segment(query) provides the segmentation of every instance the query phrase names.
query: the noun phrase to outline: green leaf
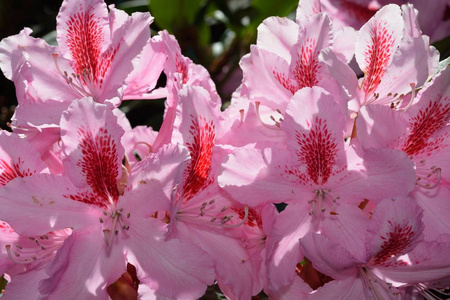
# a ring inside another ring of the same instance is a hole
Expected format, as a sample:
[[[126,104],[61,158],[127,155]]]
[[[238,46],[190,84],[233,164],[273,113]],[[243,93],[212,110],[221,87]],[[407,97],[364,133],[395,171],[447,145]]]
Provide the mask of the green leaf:
[[[264,19],[270,16],[277,16],[282,17],[286,16],[291,12],[297,8],[298,4],[298,0],[271,1],[263,0],[254,0],[251,5],[258,10],[260,14],[260,18]]]
[[[197,14],[206,1],[204,0],[150,0],[149,6],[150,8],[150,12],[155,18],[155,22],[160,28],[168,30],[173,33],[177,31],[183,26],[187,25],[192,25],[194,22]]]

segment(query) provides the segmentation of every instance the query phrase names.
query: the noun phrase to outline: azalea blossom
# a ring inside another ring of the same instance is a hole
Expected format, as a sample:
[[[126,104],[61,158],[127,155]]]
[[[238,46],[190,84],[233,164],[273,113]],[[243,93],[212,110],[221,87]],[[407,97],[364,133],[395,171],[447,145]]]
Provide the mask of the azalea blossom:
[[[357,244],[363,244],[365,248],[353,249],[347,234],[335,235],[336,242],[331,241],[326,237],[316,234],[309,234],[299,241],[304,253],[312,262],[314,267],[321,272],[330,276],[334,279],[316,290],[308,299],[336,299],[337,294],[339,299],[397,299],[403,295],[405,291],[402,287],[435,280],[445,277],[450,271],[450,267],[443,254],[448,250],[449,244],[448,236],[441,241],[427,242],[423,240],[423,225],[421,221],[422,209],[409,198],[397,197],[393,199],[386,199],[377,206],[371,218],[361,222],[354,230],[364,234],[358,236],[361,240]],[[339,260],[333,259],[335,255]]]
[[[107,297],[105,286],[114,282],[126,271],[126,265],[128,261],[137,267],[139,279],[160,294],[172,297],[192,295],[200,296],[208,284],[212,283],[211,263],[202,253],[196,246],[176,240],[166,242],[162,240],[166,224],[152,217],[154,212],[168,209],[168,200],[163,192],[165,180],[171,177],[179,162],[187,158],[186,154],[175,147],[166,147],[160,157],[150,158],[135,168],[129,178],[131,187],[125,192],[128,180],[127,171],[120,163],[125,151],[119,142],[124,130],[117,124],[117,120],[108,106],[94,103],[92,99],[87,98],[74,101],[64,115],[61,122],[65,171],[64,176],[44,174],[14,180],[0,190],[0,198],[10,209],[2,210],[1,217],[10,222],[17,232],[24,234],[40,234],[65,228],[73,228],[73,232],[58,251],[52,263],[46,270],[48,277],[39,287],[39,292],[43,295],[57,298],[77,295]],[[191,257],[200,273],[195,277],[183,275],[180,268],[171,269],[170,265],[182,266],[189,262],[174,249],[183,249],[183,253],[192,253]],[[175,279],[178,275],[180,289],[174,290],[169,280],[164,284],[164,278]],[[35,216],[26,223],[19,221],[25,211]],[[154,174],[162,166],[167,177]],[[77,281],[70,275],[74,272],[79,274]],[[76,256],[87,251],[92,255]],[[198,269],[200,260],[205,268]],[[10,197],[20,191],[20,197]],[[68,291],[66,286],[69,282],[72,288]],[[87,286],[85,278],[91,278]],[[164,264],[170,258],[171,264]],[[90,120],[86,124],[85,115]],[[93,267],[85,269],[86,264]],[[164,258],[157,253],[164,253]]]

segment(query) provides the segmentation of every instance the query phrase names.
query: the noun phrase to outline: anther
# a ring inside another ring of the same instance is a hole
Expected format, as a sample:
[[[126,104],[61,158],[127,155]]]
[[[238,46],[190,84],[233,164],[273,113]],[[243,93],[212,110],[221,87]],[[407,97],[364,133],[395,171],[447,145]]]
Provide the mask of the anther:
[[[209,201],[209,204],[214,204],[215,203],[215,199],[211,199],[213,200]]]

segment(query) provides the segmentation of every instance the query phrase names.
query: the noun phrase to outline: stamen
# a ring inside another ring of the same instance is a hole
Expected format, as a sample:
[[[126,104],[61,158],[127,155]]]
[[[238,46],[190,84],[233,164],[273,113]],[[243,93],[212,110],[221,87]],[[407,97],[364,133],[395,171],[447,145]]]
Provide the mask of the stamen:
[[[412,90],[411,93],[411,97],[409,102],[406,107],[405,107],[401,109],[398,110],[401,111],[407,111],[411,106],[412,105],[415,98],[415,85],[414,83],[410,83],[411,89]]]
[[[135,149],[137,145],[143,145],[148,147],[148,151],[147,155],[148,154],[152,153],[152,145],[148,144],[150,143],[144,142],[138,142],[134,144]]]
[[[260,112],[259,114],[260,103],[261,102],[257,101],[255,103],[256,116],[257,114],[258,119],[264,127],[274,130],[278,130],[279,129],[276,127],[280,127],[281,124],[274,119],[272,115],[271,118],[275,123],[275,125],[271,125],[264,123],[264,122],[261,117]]]
[[[244,218],[239,223],[233,224],[227,225],[229,224],[223,224],[222,226],[226,228],[231,228],[238,227],[244,224],[247,222],[249,213],[249,210],[247,205],[245,205],[244,208]]]

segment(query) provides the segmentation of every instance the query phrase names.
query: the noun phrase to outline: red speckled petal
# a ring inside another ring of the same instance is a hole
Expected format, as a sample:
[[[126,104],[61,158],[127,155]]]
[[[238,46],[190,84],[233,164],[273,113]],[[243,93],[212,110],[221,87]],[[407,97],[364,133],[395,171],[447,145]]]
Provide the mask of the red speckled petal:
[[[47,168],[36,151],[27,141],[19,137],[18,135],[4,131],[0,131],[0,188],[6,184],[11,180],[17,177],[25,177],[40,173]]]
[[[450,242],[448,242],[448,234],[446,242],[430,241],[426,241],[419,244],[404,258],[408,260],[408,264],[383,268],[378,268],[379,272],[395,284],[398,283],[417,284],[415,283],[431,282],[450,276],[450,261],[448,258],[448,253],[450,253]]]
[[[387,199],[378,204],[372,216],[371,222],[369,225],[365,241],[367,254],[368,264],[375,266],[392,266],[404,264],[405,262],[401,260],[397,260],[398,257],[411,251],[423,238],[423,232],[424,226],[421,220],[422,216],[422,209],[412,199],[404,197],[398,197],[394,199]]]
[[[108,106],[100,104],[94,103],[91,98],[86,98],[74,101],[68,109],[63,114],[61,122],[61,131],[62,147],[63,151],[67,157],[63,161],[67,175],[69,176],[76,186],[86,188],[91,190],[92,197],[87,197],[87,199],[98,199],[94,204],[101,206],[116,202],[119,195],[117,188],[117,182],[121,177],[121,163],[124,156],[124,150],[120,142],[122,136],[124,131],[118,123],[117,118]]]
[[[375,14],[361,29],[357,38],[355,56],[358,63],[361,69],[365,74],[362,85],[363,101],[368,101],[373,97],[376,90],[381,81],[385,71],[392,61],[393,56],[401,41],[403,28],[403,21],[399,7],[395,5],[387,5]]]
[[[409,118],[410,132],[402,148],[408,155],[416,155],[425,152],[430,153],[430,150],[436,150],[433,144],[438,145],[440,140],[430,138],[434,136],[447,125],[450,120],[450,68],[448,67],[433,79],[434,80],[422,90],[418,93],[419,102],[411,107],[407,112]]]
[[[308,19],[303,30],[299,30],[298,42],[291,50],[291,61],[289,73],[289,77],[294,81],[295,90],[293,93],[302,88],[320,85],[325,78],[323,72],[325,71],[319,61],[319,57],[320,51],[332,45],[332,32],[331,21],[327,15],[321,13]]]
[[[2,209],[0,212],[0,219],[9,223],[17,233],[32,236],[38,236],[53,231],[68,228],[89,228],[100,225],[98,218],[102,211],[97,207],[92,206],[76,201],[72,201],[68,199],[67,195],[76,194],[80,191],[75,188],[67,177],[48,174],[37,174],[37,175],[21,178],[16,178],[0,189],[0,199],[2,202]]]
[[[289,104],[286,117],[282,124],[283,129],[287,132],[289,144],[291,144],[299,163],[303,164],[300,169],[296,169],[299,180],[304,184],[322,185],[326,183],[330,177],[335,175],[340,172],[346,167],[343,139],[343,134],[345,125],[343,116],[338,106],[334,101],[332,96],[325,92],[322,88],[315,87],[313,88],[306,88],[296,93]]]
[[[99,64],[99,58],[102,52],[105,51],[109,43],[110,31],[108,24],[108,13],[106,5],[102,0],[72,1],[65,0],[63,3],[57,18],[57,40],[64,57],[73,61],[72,67],[75,73],[80,75],[86,69],[92,72],[97,72],[97,68],[101,67]]]
[[[179,94],[180,103],[178,107],[177,114],[174,124],[173,142],[180,142],[187,146],[190,153],[191,159],[186,169],[183,184],[183,196],[185,201],[187,201],[214,182],[214,178],[211,176],[213,157],[213,151],[215,140],[217,122],[219,118],[220,112],[219,107],[212,102],[207,91],[200,87],[185,87]]]

